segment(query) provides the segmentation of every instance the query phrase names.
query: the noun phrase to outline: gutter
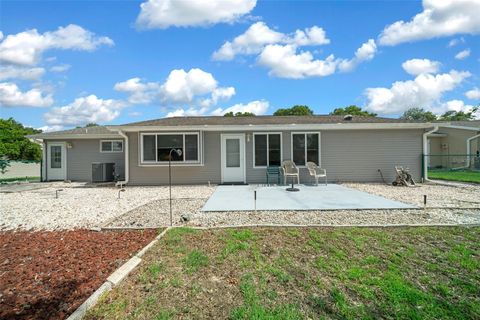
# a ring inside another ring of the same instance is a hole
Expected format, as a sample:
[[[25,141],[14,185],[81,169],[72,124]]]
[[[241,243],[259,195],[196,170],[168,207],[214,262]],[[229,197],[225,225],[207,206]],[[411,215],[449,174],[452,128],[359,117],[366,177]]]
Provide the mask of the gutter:
[[[423,171],[423,177],[424,181],[430,181],[428,178],[428,152],[428,135],[438,131],[440,126],[436,125],[433,130],[423,133],[423,166],[424,170]]]
[[[125,161],[124,165],[125,169],[125,178],[123,181],[119,181],[115,184],[118,186],[126,185],[129,181],[129,141],[128,137],[123,131],[119,130],[118,129],[118,134],[124,138],[125,144],[124,150],[125,156]]]

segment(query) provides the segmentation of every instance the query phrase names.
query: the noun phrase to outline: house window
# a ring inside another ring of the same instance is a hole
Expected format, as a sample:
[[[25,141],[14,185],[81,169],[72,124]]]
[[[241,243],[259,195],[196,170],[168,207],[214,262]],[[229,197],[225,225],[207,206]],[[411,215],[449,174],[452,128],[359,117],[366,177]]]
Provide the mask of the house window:
[[[266,134],[254,134],[254,166],[257,167],[276,166],[280,166],[281,162],[281,134],[277,133],[268,133]]]
[[[142,162],[164,163],[169,161],[170,150],[174,149],[181,150],[181,156],[174,152],[172,152],[172,162],[186,162],[195,163],[199,161],[199,133],[171,133],[165,134],[141,134],[142,139],[141,143],[142,149]]]
[[[57,168],[61,168],[62,159],[61,146],[51,146],[51,160],[50,158],[51,164],[50,166],[52,169]]]
[[[100,148],[101,152],[123,152],[123,141],[119,140],[102,140],[100,143]]]
[[[308,162],[313,162],[319,165],[320,153],[320,137],[319,133],[293,133],[292,136],[292,157],[295,164],[300,165],[304,165]]]

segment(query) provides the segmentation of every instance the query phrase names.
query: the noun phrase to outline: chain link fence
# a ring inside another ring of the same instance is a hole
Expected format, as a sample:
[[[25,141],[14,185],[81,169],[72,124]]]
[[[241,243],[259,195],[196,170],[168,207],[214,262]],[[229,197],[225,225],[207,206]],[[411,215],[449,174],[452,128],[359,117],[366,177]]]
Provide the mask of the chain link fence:
[[[470,182],[476,182],[480,183],[480,152],[475,154],[458,154],[436,155],[435,154],[429,155],[425,155],[427,170],[427,177],[430,179],[437,179]]]

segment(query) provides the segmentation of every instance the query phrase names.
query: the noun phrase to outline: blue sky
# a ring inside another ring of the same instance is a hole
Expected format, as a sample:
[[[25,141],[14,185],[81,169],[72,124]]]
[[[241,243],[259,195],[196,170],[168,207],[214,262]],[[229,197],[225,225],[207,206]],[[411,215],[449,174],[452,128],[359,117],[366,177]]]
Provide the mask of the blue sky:
[[[140,8],[141,1],[2,1],[0,21],[0,101],[2,118],[12,117],[30,126],[52,130],[72,127],[90,122],[117,124],[176,115],[198,115],[221,114],[228,111],[252,111],[258,114],[270,114],[279,108],[300,104],[307,104],[318,114],[325,114],[337,107],[356,104],[382,115],[396,117],[411,106],[420,106],[439,114],[448,110],[469,110],[480,102],[480,23],[474,12],[480,12],[480,0],[446,1],[441,5],[432,1],[270,1],[238,0],[208,1],[208,5],[189,1],[148,0]]]

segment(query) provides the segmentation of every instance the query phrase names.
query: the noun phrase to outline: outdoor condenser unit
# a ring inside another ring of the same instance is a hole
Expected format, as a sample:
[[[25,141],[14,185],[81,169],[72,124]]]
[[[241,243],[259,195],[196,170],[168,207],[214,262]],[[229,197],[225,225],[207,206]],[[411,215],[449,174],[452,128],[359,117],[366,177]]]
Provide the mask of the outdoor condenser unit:
[[[115,165],[114,163],[92,163],[92,182],[107,182],[114,181],[114,177]]]

